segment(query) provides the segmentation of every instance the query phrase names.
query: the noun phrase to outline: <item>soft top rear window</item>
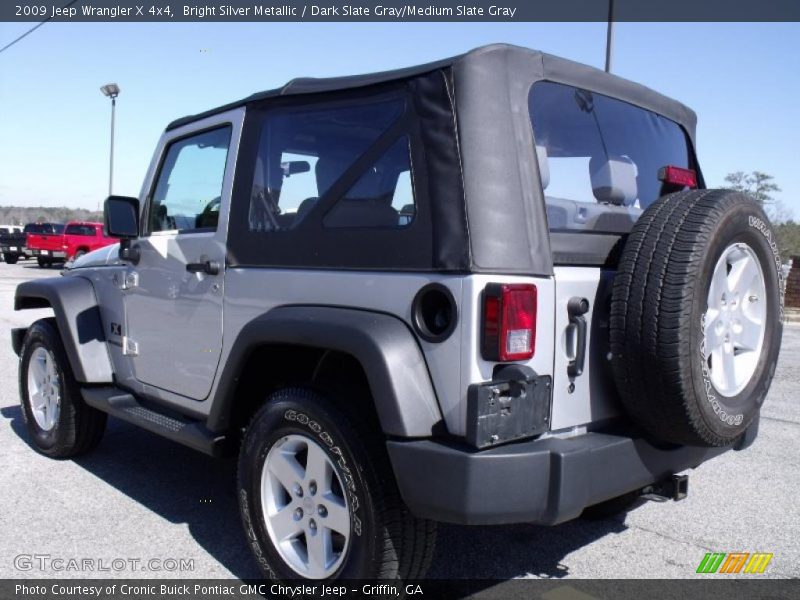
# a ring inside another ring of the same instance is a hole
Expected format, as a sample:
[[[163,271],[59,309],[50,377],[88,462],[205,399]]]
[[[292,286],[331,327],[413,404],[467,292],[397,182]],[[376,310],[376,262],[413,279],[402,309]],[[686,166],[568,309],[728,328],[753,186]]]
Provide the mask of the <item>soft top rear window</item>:
[[[662,183],[658,178],[659,169],[668,165],[690,168],[690,150],[684,130],[676,123],[658,114],[617,99],[564,84],[542,81],[533,84],[529,97],[529,105],[546,204],[550,231],[588,231],[602,233],[627,233],[646,207],[662,195]]]

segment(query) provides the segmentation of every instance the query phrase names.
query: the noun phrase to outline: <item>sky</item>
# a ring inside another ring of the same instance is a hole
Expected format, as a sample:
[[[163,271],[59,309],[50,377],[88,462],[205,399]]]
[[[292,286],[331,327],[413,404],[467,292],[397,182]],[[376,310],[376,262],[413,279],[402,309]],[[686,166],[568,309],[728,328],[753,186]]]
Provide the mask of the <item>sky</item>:
[[[397,68],[450,56],[487,43],[504,42],[531,47],[601,68],[604,61],[606,23],[129,23],[48,23],[0,55],[0,205],[65,206],[96,209],[108,193],[110,102],[98,89],[107,82],[117,82],[122,90],[117,103],[114,193],[137,196],[158,139],[168,121],[281,85],[297,76],[334,76]],[[615,27],[615,52],[613,72],[679,100],[698,112],[697,153],[708,187],[719,186],[728,172],[760,170],[772,174],[782,190],[773,196],[800,219],[800,185],[798,176],[800,128],[800,23],[618,23]],[[30,27],[30,23],[0,23],[0,48]]]

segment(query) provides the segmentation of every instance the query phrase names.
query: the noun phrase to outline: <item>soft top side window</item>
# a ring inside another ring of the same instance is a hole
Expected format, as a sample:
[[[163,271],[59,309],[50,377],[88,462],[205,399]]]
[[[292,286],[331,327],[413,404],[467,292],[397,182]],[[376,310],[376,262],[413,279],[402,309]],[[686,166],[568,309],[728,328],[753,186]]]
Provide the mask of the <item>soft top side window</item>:
[[[612,233],[627,233],[644,210],[662,194],[662,183],[658,178],[658,170],[668,165],[689,168],[690,152],[685,133],[678,124],[660,115],[617,99],[564,84],[542,81],[532,86],[529,96],[529,110],[532,122],[550,230],[585,231]]]
[[[400,132],[394,135],[393,130],[406,111],[404,98],[393,97],[338,105],[312,105],[271,110],[263,124],[258,148],[249,209],[249,230],[255,232],[287,231],[296,228],[316,209],[324,212],[324,228],[357,227],[403,227],[409,224],[414,213],[414,199],[409,182],[411,166],[408,138]],[[330,192],[339,199],[327,208],[320,207],[320,200]],[[343,179],[358,174],[358,179],[346,189],[341,189]],[[388,149],[376,150],[386,138],[392,144]]]

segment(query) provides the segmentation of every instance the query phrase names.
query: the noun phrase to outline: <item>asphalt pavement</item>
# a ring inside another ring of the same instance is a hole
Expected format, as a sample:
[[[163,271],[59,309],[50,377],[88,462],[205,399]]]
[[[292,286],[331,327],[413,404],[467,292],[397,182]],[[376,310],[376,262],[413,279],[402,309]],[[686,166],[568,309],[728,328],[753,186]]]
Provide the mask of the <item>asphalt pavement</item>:
[[[10,346],[10,328],[27,325],[49,313],[45,310],[13,312],[14,287],[25,279],[59,275],[56,269],[41,269],[27,260],[14,265],[0,264],[0,488],[0,578],[41,577],[138,577],[251,578],[259,575],[245,542],[234,495],[235,461],[213,459],[113,419],[98,450],[75,461],[55,461],[32,450],[19,408],[17,376],[18,361]],[[524,525],[496,527],[441,526],[430,578],[690,578],[707,552],[767,552],[775,555],[763,576],[800,578],[800,406],[797,395],[800,390],[800,325],[787,323],[776,377],[762,412],[760,435],[753,447],[743,452],[728,452],[690,473],[690,492],[686,501],[662,503],[646,502],[625,516],[594,522],[578,520],[555,527]]]

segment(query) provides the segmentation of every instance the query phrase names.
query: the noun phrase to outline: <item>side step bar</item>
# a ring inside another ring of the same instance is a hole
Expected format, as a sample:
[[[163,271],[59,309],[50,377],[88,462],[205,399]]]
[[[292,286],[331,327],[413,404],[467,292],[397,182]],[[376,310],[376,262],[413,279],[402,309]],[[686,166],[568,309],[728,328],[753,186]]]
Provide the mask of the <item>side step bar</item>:
[[[212,456],[222,456],[226,439],[225,436],[212,433],[199,422],[162,413],[143,405],[131,394],[110,386],[82,388],[82,395],[87,404],[110,415],[135,425],[164,437]]]

